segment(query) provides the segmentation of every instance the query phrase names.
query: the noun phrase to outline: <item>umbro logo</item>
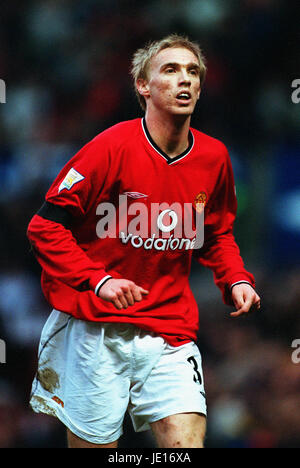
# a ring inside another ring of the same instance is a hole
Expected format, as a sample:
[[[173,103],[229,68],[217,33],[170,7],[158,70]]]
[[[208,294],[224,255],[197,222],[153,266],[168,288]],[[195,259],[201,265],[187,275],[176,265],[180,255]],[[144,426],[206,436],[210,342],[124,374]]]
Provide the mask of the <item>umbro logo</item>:
[[[126,195],[131,198],[135,199],[142,198],[147,198],[148,196],[148,195],[138,192],[124,192],[124,195]]]

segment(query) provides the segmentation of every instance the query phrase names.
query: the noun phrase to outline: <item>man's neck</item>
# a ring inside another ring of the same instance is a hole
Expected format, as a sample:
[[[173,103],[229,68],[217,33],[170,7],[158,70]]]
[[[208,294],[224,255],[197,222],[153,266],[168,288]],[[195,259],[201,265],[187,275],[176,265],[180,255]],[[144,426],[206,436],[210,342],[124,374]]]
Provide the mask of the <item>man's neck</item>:
[[[146,111],[145,118],[146,124],[151,137],[158,147],[171,158],[174,158],[184,152],[188,148],[189,142],[189,131],[191,116],[181,116],[176,119],[174,116],[165,116],[161,114],[158,116],[154,116],[153,114]]]

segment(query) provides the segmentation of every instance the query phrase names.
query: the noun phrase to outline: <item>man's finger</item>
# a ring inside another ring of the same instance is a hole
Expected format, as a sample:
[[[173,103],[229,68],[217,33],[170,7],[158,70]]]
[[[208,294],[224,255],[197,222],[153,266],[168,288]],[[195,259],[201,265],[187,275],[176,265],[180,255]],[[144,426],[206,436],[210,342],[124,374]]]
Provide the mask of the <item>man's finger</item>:
[[[126,299],[129,306],[135,305],[134,304],[135,302],[132,294],[131,291],[127,291],[129,292],[124,293]]]
[[[148,291],[143,288],[139,286],[135,285],[133,289],[132,290],[133,296],[135,301],[139,302],[142,301],[143,297],[143,295],[145,295],[149,293],[149,291]]]
[[[241,297],[233,298],[234,305],[236,309],[237,310],[238,310],[242,308],[244,304],[244,301],[242,296],[239,296]]]
[[[122,308],[125,308],[125,310],[128,306],[128,304],[123,292],[121,288],[117,290],[116,289],[116,294],[117,298],[116,298],[119,303],[121,303]]]
[[[142,299],[142,295],[140,289],[137,285],[133,285],[135,286],[132,289],[132,294],[135,302],[140,302]]]
[[[135,302],[130,288],[128,287],[124,288],[122,288],[124,293],[124,295],[126,299],[129,306],[130,306],[134,305],[134,301]]]
[[[230,313],[230,316],[235,317],[242,315],[244,312],[243,313],[242,309],[240,309],[234,312]]]
[[[117,298],[112,301],[112,302],[117,309],[120,310],[123,308],[122,304],[118,298]]]
[[[240,307],[238,304],[237,308],[238,310],[229,314],[232,316],[238,316],[243,314],[244,313],[248,313],[250,309],[252,304],[252,300],[248,299]]]
[[[259,296],[257,295],[256,294],[255,300],[253,302],[253,306],[257,308],[258,309],[260,309],[261,305],[261,300]]]

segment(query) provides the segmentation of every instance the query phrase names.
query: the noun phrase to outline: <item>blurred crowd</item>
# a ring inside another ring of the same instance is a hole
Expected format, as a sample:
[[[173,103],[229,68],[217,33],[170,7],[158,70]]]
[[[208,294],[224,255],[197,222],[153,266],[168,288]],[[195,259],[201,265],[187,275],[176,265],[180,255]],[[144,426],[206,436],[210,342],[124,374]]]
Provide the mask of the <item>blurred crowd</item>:
[[[300,77],[297,2],[278,0],[139,0],[12,0],[1,5],[0,22],[0,78],[6,82],[6,103],[0,104],[0,211],[1,219],[0,242],[0,338],[6,342],[6,363],[0,363],[0,448],[66,447],[65,431],[58,421],[49,416],[33,414],[28,405],[31,384],[36,368],[38,342],[41,330],[50,310],[40,290],[40,269],[31,252],[26,233],[27,224],[42,203],[49,185],[68,159],[100,131],[120,121],[142,116],[129,74],[131,56],[135,50],[149,41],[174,32],[186,35],[200,43],[207,60],[208,76],[192,122],[193,126],[223,141],[229,149],[235,173],[239,206],[236,236],[247,266],[256,276],[258,291],[262,298],[262,311],[237,319],[229,318],[230,308],[223,305],[210,272],[193,268],[190,282],[199,304],[200,326],[198,343],[202,354],[209,415],[208,424],[207,447],[300,448],[300,365],[292,361],[292,341],[300,337],[300,263],[299,112],[300,106],[291,102],[291,82]],[[121,447],[152,447],[153,441],[151,433],[135,434],[127,415],[125,421],[126,432],[119,443]]]

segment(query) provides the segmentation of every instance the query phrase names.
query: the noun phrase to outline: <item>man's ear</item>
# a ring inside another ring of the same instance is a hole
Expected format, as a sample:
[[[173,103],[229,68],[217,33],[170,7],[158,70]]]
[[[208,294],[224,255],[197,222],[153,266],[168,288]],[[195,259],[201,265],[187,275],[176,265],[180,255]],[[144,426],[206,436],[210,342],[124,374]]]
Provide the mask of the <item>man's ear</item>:
[[[139,78],[136,82],[136,87],[138,91],[145,99],[150,96],[150,92],[149,88],[148,83],[145,79]]]

